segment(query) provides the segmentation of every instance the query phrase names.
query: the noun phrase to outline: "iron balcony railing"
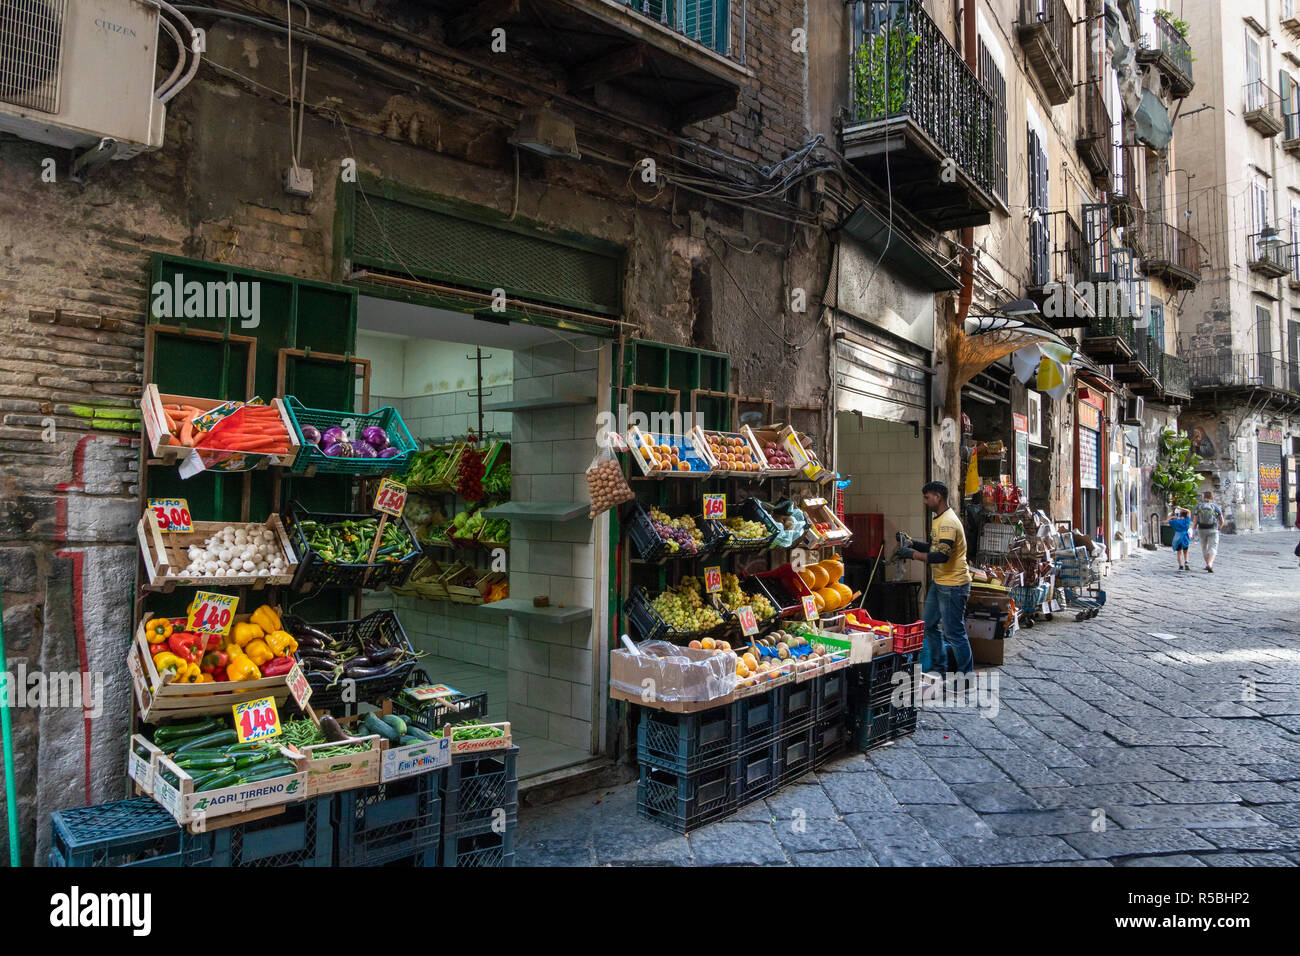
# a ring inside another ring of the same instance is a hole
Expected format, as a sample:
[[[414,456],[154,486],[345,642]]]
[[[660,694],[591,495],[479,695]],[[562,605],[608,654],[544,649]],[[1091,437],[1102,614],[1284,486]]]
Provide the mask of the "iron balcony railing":
[[[1166,395],[1191,399],[1190,369],[1188,360],[1166,352],[1161,356],[1161,377],[1162,385]]]
[[[1020,21],[1021,25],[1043,24],[1047,29],[1047,34],[1066,71],[1067,76],[1073,81],[1074,71],[1074,19],[1064,0],[1020,0]]]
[[[1202,248],[1201,243],[1184,230],[1153,218],[1148,218],[1146,225],[1145,243],[1146,247],[1146,258],[1151,261],[1166,263],[1200,281]]]
[[[1300,285],[1300,244],[1293,243],[1290,249],[1290,270],[1289,281],[1291,285]]]
[[[1113,337],[1128,343],[1132,349],[1135,342],[1134,320],[1121,311],[1113,315],[1107,314],[1096,317],[1089,320],[1087,338],[1102,338]]]
[[[1190,384],[1192,388],[1247,388],[1258,387],[1285,390],[1300,393],[1297,383],[1296,367],[1274,356],[1245,353],[1222,353],[1190,357]]]
[[[1246,114],[1244,119],[1266,137],[1271,137],[1283,131],[1285,127],[1282,115],[1279,95],[1261,79],[1247,83],[1244,88]]]
[[[1265,240],[1263,231],[1248,235],[1248,263],[1252,269],[1279,276],[1288,274],[1292,270],[1291,257],[1292,247],[1288,244],[1280,244]],[[1280,236],[1280,233],[1273,232],[1270,237]]]
[[[1168,57],[1172,66],[1186,77],[1189,83],[1193,80],[1192,53],[1189,43],[1175,28],[1169,20],[1162,15],[1157,14],[1154,18],[1159,50]]]
[[[1040,290],[1054,282],[1078,282],[1091,278],[1089,259],[1082,229],[1069,213],[1063,210],[1052,212],[1041,212],[1030,220],[1030,277],[1028,286]]]
[[[733,0],[620,0],[637,12],[722,55],[744,62],[744,56],[747,0],[735,0],[736,11],[733,10]],[[737,15],[733,26],[733,12]]]
[[[947,158],[951,159],[980,187],[990,193],[995,191],[994,136],[994,99],[917,0],[858,0],[850,5],[853,27],[853,44],[851,60],[854,122],[861,123],[908,118],[924,131]]]
[[[1088,82],[1083,86],[1081,123],[1077,141],[1082,157],[1094,177],[1110,180],[1112,173],[1112,122],[1099,85],[1095,82]]]
[[[1284,138],[1288,141],[1295,140],[1300,138],[1300,109],[1293,109],[1292,111],[1285,113],[1283,117],[1284,123]]]

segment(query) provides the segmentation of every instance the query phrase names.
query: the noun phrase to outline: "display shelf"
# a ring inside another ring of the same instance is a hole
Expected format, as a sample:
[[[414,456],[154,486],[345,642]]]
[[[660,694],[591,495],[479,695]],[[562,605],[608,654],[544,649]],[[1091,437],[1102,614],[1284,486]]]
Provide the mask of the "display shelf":
[[[534,607],[530,598],[507,598],[502,600],[478,606],[478,611],[541,621],[557,624],[566,624],[589,618],[592,613],[592,608],[569,606],[561,608],[552,606],[544,607]]]
[[[577,519],[590,510],[590,504],[583,502],[559,501],[511,501],[481,511],[485,516],[491,518],[504,518],[550,522],[565,522]]]
[[[496,411],[508,412],[523,411],[533,411],[566,407],[576,407],[585,405],[594,404],[596,400],[594,395],[568,395],[570,396],[542,397],[530,399],[521,399],[503,402],[483,404],[483,412]]]

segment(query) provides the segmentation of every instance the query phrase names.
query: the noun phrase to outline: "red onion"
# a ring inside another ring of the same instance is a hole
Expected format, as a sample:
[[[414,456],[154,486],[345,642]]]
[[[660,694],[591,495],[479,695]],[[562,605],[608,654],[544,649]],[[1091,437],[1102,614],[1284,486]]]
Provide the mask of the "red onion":
[[[362,439],[377,451],[388,447],[390,443],[388,435],[382,427],[376,426],[367,426],[362,433]]]

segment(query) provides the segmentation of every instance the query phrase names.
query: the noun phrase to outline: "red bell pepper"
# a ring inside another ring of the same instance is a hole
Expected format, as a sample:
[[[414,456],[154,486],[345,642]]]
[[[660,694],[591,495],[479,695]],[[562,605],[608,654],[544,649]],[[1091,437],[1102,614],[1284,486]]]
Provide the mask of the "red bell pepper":
[[[226,669],[224,666],[214,670],[212,673],[213,678],[215,682],[221,682],[228,681],[228,678]]]
[[[162,652],[170,652],[171,650],[166,640],[160,643],[150,644],[149,648],[152,656],[155,656]]]
[[[174,633],[168,639],[168,646],[171,651],[188,663],[197,663],[202,655],[205,641],[202,636],[186,632]]]
[[[281,676],[288,673],[293,667],[295,663],[294,659],[290,657],[276,657],[262,666],[260,669],[263,677]]]
[[[224,670],[228,662],[228,656],[224,651],[216,650],[210,650],[201,658],[201,669],[203,673],[214,674],[219,670]]]

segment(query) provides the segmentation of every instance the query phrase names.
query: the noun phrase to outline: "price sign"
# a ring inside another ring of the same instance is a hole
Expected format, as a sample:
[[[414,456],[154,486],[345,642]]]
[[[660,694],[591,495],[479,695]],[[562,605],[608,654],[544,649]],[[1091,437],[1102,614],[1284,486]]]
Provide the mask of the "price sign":
[[[815,601],[812,595],[802,596],[802,606],[806,620],[816,620],[819,616],[817,610]]]
[[[148,502],[148,507],[154,514],[161,531],[168,533],[187,533],[192,532],[192,521],[186,498],[151,498]]]
[[[386,477],[382,480],[374,501],[374,510],[382,512],[398,518],[401,515],[406,501],[407,491],[405,484]]]
[[[296,662],[286,676],[286,681],[292,696],[300,709],[304,709],[312,694],[312,690],[300,666]]]
[[[267,697],[239,704],[232,705],[235,727],[240,743],[270,739],[281,734],[282,729],[274,697]]]
[[[736,611],[741,625],[742,632],[744,636],[752,636],[758,632],[758,624],[751,606],[742,606]]]
[[[224,636],[229,633],[238,600],[237,596],[199,591],[195,596],[188,610],[187,630],[193,633],[216,634]]]
[[[705,494],[703,497],[703,517],[707,519],[724,519],[727,517],[726,512],[726,498],[725,494]]]
[[[722,588],[722,575],[720,566],[713,566],[704,568],[704,575],[706,588],[706,592],[711,594],[721,592]]]

